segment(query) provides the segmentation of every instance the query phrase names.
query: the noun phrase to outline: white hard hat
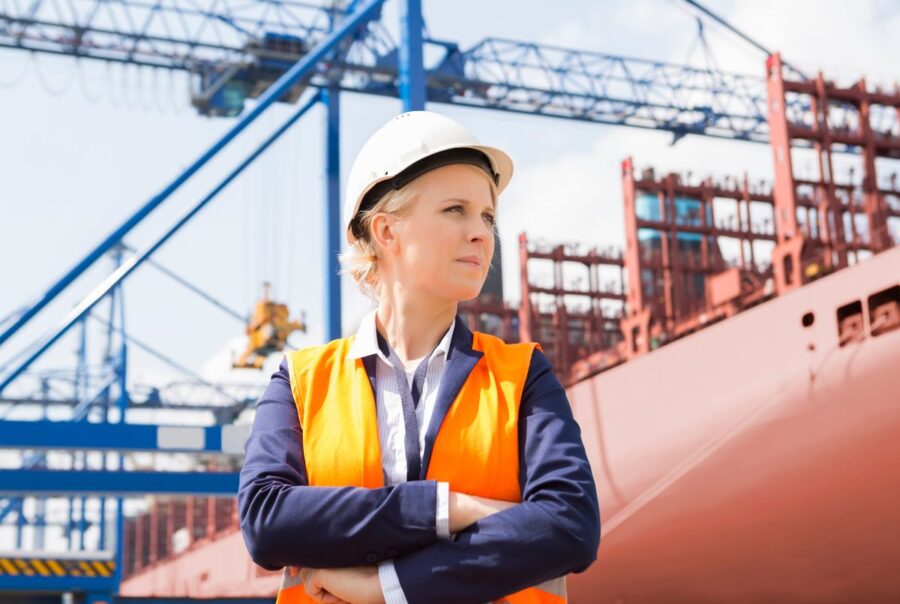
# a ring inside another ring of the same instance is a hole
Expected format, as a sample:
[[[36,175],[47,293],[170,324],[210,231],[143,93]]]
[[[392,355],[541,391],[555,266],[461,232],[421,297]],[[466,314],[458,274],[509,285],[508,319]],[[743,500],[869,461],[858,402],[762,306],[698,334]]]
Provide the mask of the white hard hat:
[[[345,193],[344,218],[347,240],[351,243],[357,239],[353,222],[360,210],[370,207],[388,191],[400,188],[412,180],[430,170],[453,163],[468,163],[482,167],[496,183],[498,194],[509,184],[513,171],[512,161],[506,153],[497,148],[480,144],[474,136],[459,123],[443,115],[429,111],[411,111],[395,116],[371,136],[357,155],[350,172]]]

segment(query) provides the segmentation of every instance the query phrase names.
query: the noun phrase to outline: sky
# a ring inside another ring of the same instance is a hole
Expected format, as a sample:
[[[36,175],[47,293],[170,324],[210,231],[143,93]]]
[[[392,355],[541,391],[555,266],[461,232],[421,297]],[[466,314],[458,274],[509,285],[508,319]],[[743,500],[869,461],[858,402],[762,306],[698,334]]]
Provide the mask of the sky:
[[[37,297],[223,134],[235,120],[199,116],[188,103],[189,82],[185,74],[170,75],[62,57],[37,56],[0,48],[0,298],[0,319]],[[539,241],[622,247],[624,243],[620,165],[627,156],[660,172],[688,170],[699,176],[749,175],[752,180],[772,180],[771,150],[765,145],[690,136],[673,145],[668,133],[436,104],[427,105],[468,126],[482,142],[504,148],[515,161],[515,177],[500,199],[498,221],[507,301],[519,301],[517,238],[520,231]],[[274,298],[287,304],[293,316],[304,311],[309,331],[291,337],[294,347],[323,342],[324,115],[320,106],[315,108],[154,256],[155,260],[240,312],[249,314],[265,280],[273,283]],[[702,58],[689,52],[696,37],[696,16],[685,3],[668,0],[557,1],[553,3],[498,0],[492,2],[424,0],[423,10],[430,36],[468,47],[489,36],[679,63]],[[707,0],[707,6],[808,73],[823,71],[829,78],[848,84],[865,75],[868,82],[893,85],[900,77],[900,4],[886,0],[845,1]],[[125,284],[126,328],[131,336],[210,380],[264,384],[279,358],[273,356],[263,372],[230,370],[230,358],[243,347],[243,325],[147,265],[134,273]],[[277,104],[201,173],[126,237],[128,244],[139,250],[153,241],[288,115],[292,107]],[[341,154],[342,186],[355,154],[370,134],[402,109],[399,100],[346,93],[342,94]],[[54,325],[111,270],[110,260],[102,260],[0,351],[0,366]],[[764,56],[717,25],[707,22],[706,33],[718,65],[725,71],[763,75]],[[132,345],[128,372],[132,383],[165,384],[185,377]],[[70,333],[34,366],[37,370],[74,368],[78,334]],[[349,334],[372,303],[344,278],[343,331]],[[96,323],[89,339],[89,354],[97,359],[104,346]],[[389,30],[396,32],[397,5],[389,0],[382,17]]]

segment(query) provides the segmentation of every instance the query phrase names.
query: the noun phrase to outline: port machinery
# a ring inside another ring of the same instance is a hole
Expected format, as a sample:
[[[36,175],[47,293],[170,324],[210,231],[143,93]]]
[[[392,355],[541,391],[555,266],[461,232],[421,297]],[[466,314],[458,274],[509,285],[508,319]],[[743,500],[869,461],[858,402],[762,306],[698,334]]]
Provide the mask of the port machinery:
[[[670,132],[674,142],[688,134],[764,143],[776,137],[767,108],[767,78],[491,38],[464,50],[456,43],[424,37],[420,1],[401,0],[401,43],[395,44],[380,23],[381,0],[325,7],[296,2],[219,4],[213,9],[126,0],[107,2],[81,0],[67,4],[35,2],[23,9],[17,3],[0,13],[0,47],[190,72],[194,77],[193,104],[202,114],[235,118],[232,128],[38,297],[2,322],[0,350],[4,355],[0,386],[4,412],[38,402],[39,419],[0,421],[0,446],[22,451],[19,468],[2,471],[0,519],[15,518],[17,541],[0,561],[0,590],[22,594],[73,592],[92,602],[115,600],[126,566],[139,568],[145,560],[124,559],[123,542],[143,540],[143,530],[126,530],[123,498],[150,494],[207,498],[184,505],[189,544],[199,532],[213,533],[229,515],[216,507],[215,497],[232,498],[236,487],[235,465],[223,462],[238,457],[247,427],[231,423],[252,400],[214,383],[180,407],[211,412],[215,420],[210,426],[131,424],[127,416],[140,411],[126,385],[127,347],[139,344],[125,332],[122,287],[126,279],[198,213],[314,106],[326,106],[326,277],[324,285],[326,338],[340,336],[340,288],[334,259],[339,248],[338,152],[341,90],[401,98],[404,110],[421,109],[426,101],[602,124],[615,124]],[[271,107],[272,103],[293,102],[297,110],[184,215],[143,250],[122,254],[126,236]],[[65,422],[51,417],[53,376],[35,374],[30,368],[66,334],[85,331],[86,320],[98,320],[102,302],[109,306],[108,348],[99,377],[91,374],[84,353],[71,384],[74,394],[64,397]],[[24,328],[105,254],[115,254],[114,270],[46,334],[13,351],[11,346],[30,334]],[[70,498],[64,527],[70,540],[68,551],[58,555],[39,551],[43,530],[48,524],[43,499],[59,494]],[[790,144],[834,152],[855,151],[859,141],[839,136],[806,135],[788,130]],[[164,471],[137,463],[139,451],[159,457],[186,453],[201,461],[192,467],[217,471]],[[85,544],[87,503],[100,501],[94,543]],[[785,111],[809,117],[816,107],[785,95]],[[868,131],[868,149],[882,152],[884,131]],[[785,286],[797,282],[797,264],[782,263]],[[896,97],[880,93],[859,102],[889,106]],[[422,48],[438,48],[441,59],[425,67]],[[151,387],[146,398],[147,410],[167,399]],[[874,225],[881,215],[871,194],[865,207]],[[158,558],[159,534],[154,531],[145,546]],[[17,389],[30,380],[44,386],[23,395]],[[114,512],[106,519],[106,496],[114,500]],[[30,530],[31,548],[24,550],[24,529]],[[60,466],[55,461],[57,451],[70,452]],[[811,255],[823,258],[819,245]],[[175,514],[164,521],[172,529]]]

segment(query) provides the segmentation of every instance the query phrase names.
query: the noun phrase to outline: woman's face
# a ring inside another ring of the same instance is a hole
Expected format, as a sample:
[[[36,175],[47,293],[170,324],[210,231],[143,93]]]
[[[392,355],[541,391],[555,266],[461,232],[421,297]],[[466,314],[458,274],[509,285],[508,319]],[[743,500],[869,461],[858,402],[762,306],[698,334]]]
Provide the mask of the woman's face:
[[[464,164],[452,164],[428,172],[417,179],[420,194],[412,203],[405,216],[394,221],[392,227],[395,243],[385,255],[391,266],[383,275],[396,284],[423,297],[437,298],[453,302],[472,299],[478,295],[487,276],[494,250],[493,226],[495,213],[488,176],[479,168]]]

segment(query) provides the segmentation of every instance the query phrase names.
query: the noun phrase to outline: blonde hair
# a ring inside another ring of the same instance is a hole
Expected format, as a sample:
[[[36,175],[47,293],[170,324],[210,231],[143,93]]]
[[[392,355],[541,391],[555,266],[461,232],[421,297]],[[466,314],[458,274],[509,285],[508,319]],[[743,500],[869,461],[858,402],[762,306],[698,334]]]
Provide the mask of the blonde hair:
[[[374,216],[378,213],[384,213],[399,217],[405,216],[422,191],[422,178],[416,178],[400,189],[389,191],[370,208],[359,213],[355,219],[358,223],[358,231],[363,234],[349,245],[349,249],[339,254],[338,259],[341,266],[339,274],[350,274],[364,294],[377,300],[379,277],[377,269],[378,251],[377,246],[371,236],[371,226]],[[492,203],[496,207],[498,194],[496,184],[479,168],[461,163],[483,174],[490,185]]]

